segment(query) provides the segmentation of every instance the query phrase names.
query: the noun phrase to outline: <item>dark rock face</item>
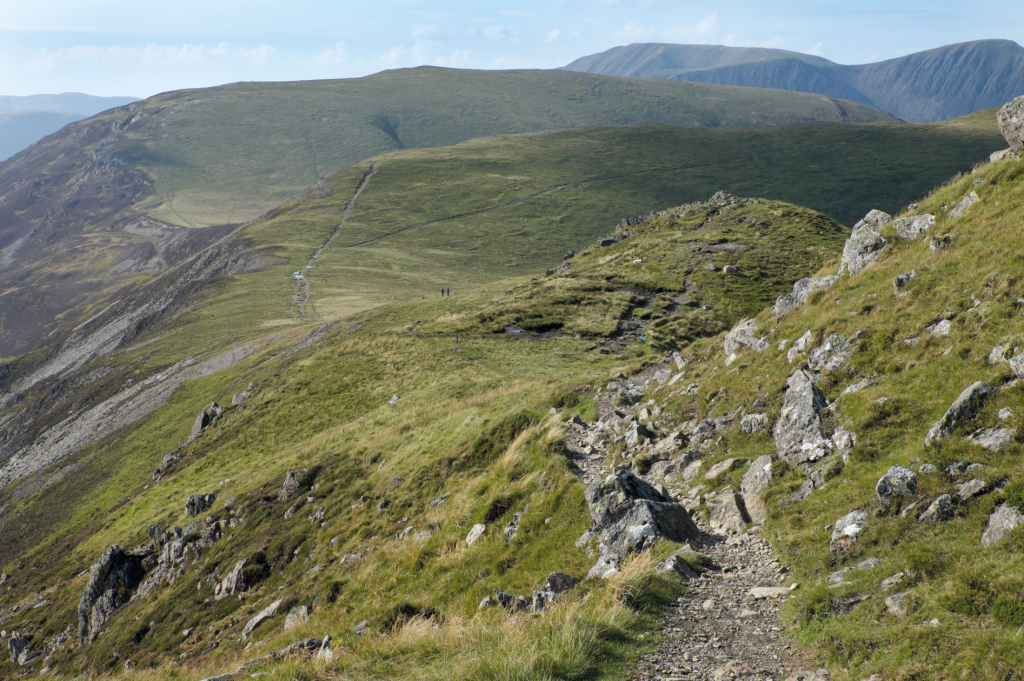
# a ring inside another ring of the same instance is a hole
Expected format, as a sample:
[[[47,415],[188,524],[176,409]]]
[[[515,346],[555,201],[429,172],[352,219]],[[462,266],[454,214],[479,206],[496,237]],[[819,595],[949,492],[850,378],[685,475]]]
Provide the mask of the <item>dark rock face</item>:
[[[289,470],[286,474],[284,482],[278,496],[279,501],[288,501],[294,498],[304,486],[304,480],[305,470]]]
[[[917,479],[915,474],[907,468],[900,466],[893,466],[876,483],[876,494],[879,500],[885,506],[897,499],[910,495],[917,490]]]
[[[997,120],[1000,132],[1007,141],[1013,153],[1018,154],[1024,153],[1024,96],[1020,96],[1005,104],[997,113]]]
[[[593,532],[599,539],[603,563],[614,563],[632,553],[649,548],[662,538],[678,542],[699,537],[700,532],[683,505],[672,501],[652,486],[630,472],[626,471],[594,482],[588,486],[585,495],[594,524]]]
[[[80,642],[84,644],[94,640],[111,614],[131,598],[132,593],[145,577],[144,561],[151,553],[129,553],[116,544],[106,551],[98,562],[92,565],[89,582],[80,599],[77,611],[79,621],[78,625]]]
[[[212,494],[191,495],[187,500],[185,506],[186,513],[191,516],[195,516],[200,514],[211,508],[216,498],[216,494]]]

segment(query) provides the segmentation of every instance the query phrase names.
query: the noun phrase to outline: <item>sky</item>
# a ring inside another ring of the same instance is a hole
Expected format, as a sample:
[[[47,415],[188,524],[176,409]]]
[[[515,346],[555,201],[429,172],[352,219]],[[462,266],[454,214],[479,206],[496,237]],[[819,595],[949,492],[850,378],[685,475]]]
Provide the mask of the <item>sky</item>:
[[[814,54],[845,64],[870,63],[956,42],[1002,37],[1024,45],[1024,3],[1020,0],[842,0],[801,2],[754,0],[732,4],[697,0],[518,0],[511,2],[384,0],[291,0],[173,0],[164,3],[133,0],[0,0],[0,96],[81,92],[95,95],[147,97],[165,91],[243,81],[272,81],[359,77],[386,69],[428,65],[475,69],[558,68],[581,56],[636,42],[655,42],[772,47]]]

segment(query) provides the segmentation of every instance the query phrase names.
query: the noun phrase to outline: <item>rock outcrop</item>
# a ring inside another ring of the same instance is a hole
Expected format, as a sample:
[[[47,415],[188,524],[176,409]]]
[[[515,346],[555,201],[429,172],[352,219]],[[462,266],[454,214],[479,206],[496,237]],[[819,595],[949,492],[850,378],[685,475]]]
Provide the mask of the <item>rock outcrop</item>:
[[[844,247],[839,271],[840,275],[845,273],[852,276],[858,273],[874,262],[878,257],[881,251],[888,246],[888,242],[882,237],[878,230],[892,220],[891,216],[879,210],[872,210],[859,222],[855,225]]]
[[[807,278],[799,280],[794,284],[792,293],[782,295],[777,298],[773,310],[776,318],[780,318],[793,308],[805,304],[810,294],[817,290],[830,288],[838,279],[837,275],[825,276],[827,277]]]
[[[647,549],[663,538],[678,542],[698,538],[701,533],[683,505],[675,502],[646,482],[627,470],[593,482],[588,486],[585,495],[593,522],[589,534],[598,538],[601,558],[591,571],[592,575],[606,576],[621,560],[631,553]]]
[[[960,201],[954,207],[949,213],[949,218],[954,219],[958,218],[965,214],[974,204],[980,202],[980,198],[975,191],[972,191]]]
[[[935,225],[935,216],[928,214],[921,214],[912,216],[894,219],[892,225],[897,237],[904,240],[914,240],[927,233],[931,227]]]
[[[739,351],[744,346],[752,348],[758,352],[762,352],[768,348],[768,342],[756,336],[758,329],[755,319],[743,319],[731,330],[727,333],[724,340],[723,347],[727,355],[733,354]]]
[[[833,554],[839,555],[848,552],[866,527],[867,521],[867,514],[861,510],[855,510],[845,515],[836,521],[831,537],[830,550]]]
[[[196,516],[206,511],[211,508],[216,498],[216,494],[211,494],[190,495],[186,502],[185,507],[186,513],[190,516]]]
[[[1012,152],[1018,155],[1024,154],[1024,95],[1005,104],[997,113],[997,121],[1000,132],[1008,143]]]
[[[898,499],[908,496],[917,490],[917,479],[915,474],[910,470],[902,466],[892,466],[877,482],[875,489],[877,498],[883,505],[887,505]]]
[[[843,366],[849,359],[853,352],[853,348],[850,341],[841,334],[833,333],[828,336],[823,345],[813,350],[808,357],[808,367],[815,371],[833,371]]]
[[[989,523],[981,539],[981,545],[986,547],[995,545],[1010,531],[1024,524],[1024,515],[1015,507],[1003,504],[989,517]]]
[[[116,545],[108,549],[97,563],[92,564],[88,585],[80,598],[77,610],[79,639],[82,644],[88,643],[95,639],[105,623],[114,611],[130,599],[131,595],[144,578],[146,571],[143,566],[144,560],[152,554],[148,552],[142,553],[128,552]]]
[[[955,427],[967,421],[975,418],[988,397],[994,393],[993,389],[983,382],[978,381],[965,388],[941,418],[934,424],[925,437],[924,446],[928,447],[934,442],[949,435]]]
[[[713,531],[734,534],[743,532],[751,520],[746,508],[743,497],[727,488],[714,497],[707,499],[705,503],[709,513],[709,525]]]
[[[764,496],[772,480],[772,460],[770,456],[764,455],[752,461],[749,469],[743,476],[741,484],[741,492],[746,510],[751,522],[761,525],[767,518],[767,506],[764,500]]]
[[[805,371],[799,370],[790,376],[784,402],[780,416],[774,427],[774,437],[779,456],[784,461],[792,468],[807,469],[809,464],[822,458],[831,452],[832,444],[827,438],[825,426],[819,413],[828,406],[827,400]]]

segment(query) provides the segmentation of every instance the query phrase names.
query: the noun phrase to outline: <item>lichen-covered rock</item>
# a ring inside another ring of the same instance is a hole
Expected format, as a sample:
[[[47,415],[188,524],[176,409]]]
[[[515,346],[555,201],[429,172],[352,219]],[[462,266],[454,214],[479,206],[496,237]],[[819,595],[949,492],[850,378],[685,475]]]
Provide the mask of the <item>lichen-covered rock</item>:
[[[29,647],[30,643],[28,639],[23,636],[19,631],[13,631],[8,641],[8,645],[11,661],[23,666],[28,661],[29,653]]]
[[[798,339],[794,343],[787,353],[787,359],[789,363],[793,363],[796,359],[808,349],[813,339],[813,333],[809,330]]]
[[[892,224],[895,232],[898,237],[905,240],[912,240],[916,239],[929,230],[935,223],[935,216],[928,214],[921,214],[908,217],[894,219]]]
[[[817,290],[830,288],[838,279],[837,275],[825,276],[827,277],[807,278],[799,280],[794,284],[792,293],[782,295],[778,297],[773,309],[776,318],[780,318],[794,307],[805,304],[810,294]]]
[[[808,358],[808,367],[815,371],[833,371],[843,366],[849,359],[853,351],[851,344],[842,334],[834,333],[828,336],[823,345],[813,350]]]
[[[211,508],[216,498],[216,494],[210,494],[190,495],[186,501],[185,508],[187,514],[191,516],[195,516],[200,514]]]
[[[77,610],[79,639],[82,644],[90,642],[96,637],[113,612],[131,598],[132,593],[145,577],[144,561],[151,553],[140,553],[128,552],[116,545],[108,549],[96,564],[92,565],[88,584],[79,601]]]
[[[1003,503],[990,517],[988,526],[981,538],[981,545],[986,547],[994,545],[1000,541],[1006,533],[1024,524],[1024,515],[1016,508]]]
[[[924,446],[928,447],[934,442],[949,435],[956,426],[975,417],[988,397],[995,391],[983,382],[978,381],[965,388],[941,418],[934,424],[925,437]]]
[[[1013,441],[1016,433],[1015,429],[1007,428],[998,427],[979,430],[964,439],[968,442],[980,446],[997,453],[1002,453]]]
[[[955,513],[955,509],[952,498],[949,494],[943,494],[933,501],[923,513],[918,517],[918,522],[922,523],[931,522],[943,522],[952,519]]]
[[[914,493],[917,489],[917,482],[916,475],[910,470],[902,466],[892,466],[877,482],[875,489],[878,500],[885,506],[898,499]]]
[[[1017,379],[1024,379],[1024,353],[1020,353],[1013,356],[1007,361],[1011,370]],[[990,363],[992,357],[995,353],[995,347],[990,355]],[[1004,347],[999,354],[1001,359],[1002,352],[1006,352]],[[997,348],[1002,348],[1002,346],[997,346]]]
[[[839,272],[840,275],[845,273],[851,276],[855,275],[874,262],[888,243],[877,230],[891,221],[891,216],[881,211],[871,210],[866,217],[855,225],[848,240],[844,245]]]
[[[825,436],[825,429],[819,412],[828,406],[824,395],[804,370],[796,371],[789,379],[788,387],[780,416],[774,427],[774,438],[780,458],[793,468],[806,468],[809,464],[822,458],[831,452],[832,444]]]
[[[746,414],[741,420],[741,427],[744,433],[751,434],[757,433],[767,429],[768,425],[768,416],[762,413]]]
[[[831,534],[830,549],[834,555],[847,552],[866,527],[867,516],[863,510],[855,510],[838,519]]]
[[[278,500],[284,502],[293,499],[305,485],[305,478],[306,471],[304,468],[299,470],[290,470],[286,472],[285,478],[278,496]]]
[[[933,253],[937,253],[948,249],[951,245],[952,236],[948,233],[931,238],[929,242],[929,250]]]
[[[662,538],[678,542],[700,537],[699,530],[682,504],[674,502],[664,494],[629,471],[624,471],[593,482],[587,488],[585,496],[593,522],[592,534],[598,538],[603,559],[599,563],[603,572],[629,554],[649,548]]]
[[[949,214],[949,219],[956,219],[964,214],[976,203],[980,202],[980,198],[975,191],[971,191],[968,195],[964,197],[961,201],[956,204]]]
[[[292,608],[286,617],[284,627],[284,631],[289,631],[307,622],[310,616],[310,610],[308,606],[304,605],[300,605]]]
[[[259,612],[251,619],[247,623],[243,628],[242,635],[242,639],[245,640],[251,634],[253,630],[260,626],[263,622],[276,616],[278,610],[284,599],[278,599]]]
[[[756,336],[758,329],[755,319],[743,319],[731,330],[727,333],[724,340],[723,348],[728,356],[737,352],[744,346],[752,348],[758,352],[762,352],[768,348],[768,342]]]
[[[1006,102],[994,117],[999,126],[999,131],[1010,146],[1010,150],[1017,155],[1024,154],[1024,95]]]
[[[478,523],[473,526],[467,536],[466,539],[467,546],[471,547],[482,537],[486,530],[487,525]]]
[[[579,583],[578,579],[568,574],[557,572],[551,572],[544,581],[544,590],[558,594],[566,592],[573,588]]]

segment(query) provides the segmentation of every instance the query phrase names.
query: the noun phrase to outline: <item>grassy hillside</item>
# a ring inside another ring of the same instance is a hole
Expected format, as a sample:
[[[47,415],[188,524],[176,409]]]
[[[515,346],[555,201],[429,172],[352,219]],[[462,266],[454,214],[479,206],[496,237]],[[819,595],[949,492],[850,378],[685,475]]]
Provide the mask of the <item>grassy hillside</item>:
[[[893,120],[880,111],[816,96],[627,79],[554,71],[470,71],[424,68],[386,72],[359,79],[286,83],[240,83],[213,88],[166,93],[71,124],[0,166],[0,321],[0,357],[16,357],[32,350],[62,324],[73,325],[85,309],[124,286],[177,262],[196,240],[208,244],[223,234],[216,230],[182,245],[177,227],[240,225],[277,206],[308,185],[367,158],[398,149],[444,146],[483,136],[604,125],[659,124],[689,126],[771,126],[811,121],[860,122]]]
[[[96,443],[46,472],[3,489],[3,552],[11,590],[0,594],[0,622],[42,644],[75,621],[77,600],[87,581],[82,571],[114,542],[129,547],[144,541],[150,525],[186,527],[183,502],[191,494],[213,492],[219,497],[209,513],[225,523],[224,536],[170,583],[118,610],[97,642],[62,652],[49,663],[61,674],[117,674],[129,665],[154,678],[179,673],[190,679],[232,667],[306,636],[335,636],[334,663],[267,665],[274,678],[339,676],[343,678],[622,678],[660,612],[681,591],[677,581],[652,577],[652,557],[644,555],[611,584],[588,581],[545,617],[508,619],[498,608],[477,613],[477,603],[495,587],[526,594],[554,569],[582,577],[593,559],[572,543],[589,524],[581,482],[570,472],[560,432],[569,409],[593,418],[590,390],[618,367],[652,352],[637,340],[638,329],[653,320],[701,320],[688,331],[693,337],[715,332],[769,300],[836,253],[846,233],[840,224],[813,211],[777,201],[752,201],[733,206],[702,204],[679,207],[672,230],[642,228],[611,247],[591,246],[565,275],[482,293],[395,303],[348,317],[315,343],[300,343],[312,326],[264,335],[250,356],[220,372],[185,383],[164,406],[137,425]],[[81,371],[122,386],[166,368],[166,358],[196,329],[193,348],[216,349],[200,335],[224,300],[218,297],[150,331],[151,339]],[[282,617],[258,630],[252,647],[238,636],[243,624],[271,601],[283,597],[287,606],[311,605],[313,619],[285,633]],[[245,598],[213,599],[213,574],[222,576],[241,559],[250,559],[257,585]],[[223,405],[252,382],[251,396],[225,412],[199,439],[179,448],[199,408],[214,400]],[[705,249],[725,243],[744,246],[728,253],[740,272],[728,279],[700,268],[710,259]],[[307,469],[302,493],[287,502],[276,500],[286,470]],[[471,525],[488,523],[486,538],[470,549],[463,541]],[[184,455],[155,482],[152,473],[170,450]],[[507,541],[501,531],[519,511],[524,513],[517,538]],[[708,309],[694,311],[673,299],[686,294]],[[352,629],[366,619],[371,631],[360,639]],[[504,324],[519,324],[526,334],[502,334]],[[13,673],[15,666],[4,658],[0,671]],[[322,505],[323,523],[308,520]],[[639,256],[649,264],[641,269],[630,264]]]

